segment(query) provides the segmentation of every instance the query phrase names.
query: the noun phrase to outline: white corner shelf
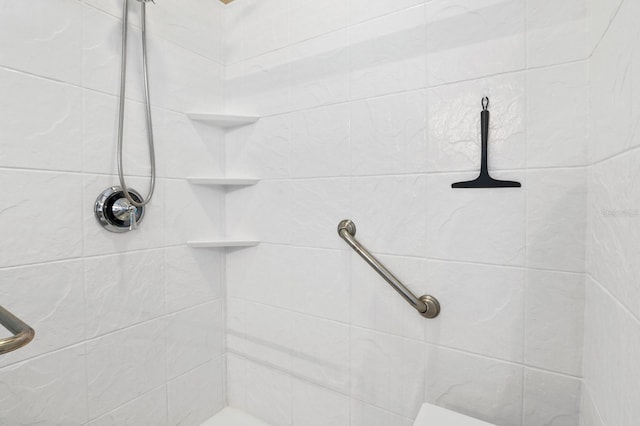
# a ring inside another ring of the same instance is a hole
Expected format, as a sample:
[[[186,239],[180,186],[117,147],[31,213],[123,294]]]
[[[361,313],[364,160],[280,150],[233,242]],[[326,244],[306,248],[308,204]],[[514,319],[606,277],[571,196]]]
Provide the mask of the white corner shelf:
[[[252,240],[206,240],[202,241],[188,241],[187,244],[189,247],[196,248],[233,248],[252,247],[258,245],[260,241]]]
[[[186,113],[187,117],[193,120],[206,122],[221,128],[232,128],[252,124],[258,121],[260,117],[256,116],[252,116],[231,114],[221,114],[205,113],[192,112]]]
[[[250,186],[255,185],[261,180],[253,178],[225,178],[191,177],[186,178],[190,183],[194,185],[217,186]]]

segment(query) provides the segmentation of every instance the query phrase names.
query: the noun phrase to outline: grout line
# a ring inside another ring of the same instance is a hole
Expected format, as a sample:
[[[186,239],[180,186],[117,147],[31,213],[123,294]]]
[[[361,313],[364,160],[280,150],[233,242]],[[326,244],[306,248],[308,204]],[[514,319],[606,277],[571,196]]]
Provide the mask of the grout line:
[[[614,294],[605,286],[601,283],[589,272],[587,272],[586,275],[608,296],[622,309],[624,313],[630,317],[640,326],[640,316],[636,315],[627,305]]]
[[[523,265],[515,265],[474,261],[467,260],[439,258],[427,256],[398,254],[371,250],[374,255],[392,258],[420,260],[435,262],[450,263],[465,265],[471,265],[506,268],[511,269],[526,270],[555,273],[581,275],[585,273],[584,271],[561,270],[557,269],[551,269],[536,267],[527,267]],[[348,248],[339,248],[308,246],[304,246],[291,243],[282,243],[263,240],[260,245],[264,247],[283,247],[307,250],[324,251],[331,252],[336,254],[341,253],[349,253]]]
[[[217,65],[224,66],[223,62],[212,58],[200,52],[191,49],[173,40],[163,37],[160,32],[152,29],[146,29],[152,37],[168,43],[176,47],[183,49],[188,52],[200,57]],[[92,4],[84,3],[84,6],[109,17],[114,18],[121,23],[122,19],[122,15],[115,15]],[[129,27],[139,30],[140,26],[138,22],[129,20]],[[146,23],[149,27],[150,22]]]
[[[284,312],[338,325],[342,327],[349,327],[349,331],[356,330],[382,335],[411,342],[448,350],[464,354],[499,362],[505,363],[543,372],[554,374],[574,379],[580,379],[580,376],[570,374],[525,363],[524,360],[520,362],[492,356],[468,350],[441,344],[399,335],[384,331],[355,324],[351,322],[347,323],[310,314],[303,312],[297,311],[284,307],[272,305],[262,302],[233,296],[229,298],[240,303],[257,305]],[[236,354],[240,354],[246,357],[248,355],[233,349],[227,351]]]

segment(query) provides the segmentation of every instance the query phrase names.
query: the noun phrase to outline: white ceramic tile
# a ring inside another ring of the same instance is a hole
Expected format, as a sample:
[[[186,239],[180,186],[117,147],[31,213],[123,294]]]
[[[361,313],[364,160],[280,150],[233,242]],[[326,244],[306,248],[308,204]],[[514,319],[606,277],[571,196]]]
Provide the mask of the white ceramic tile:
[[[164,206],[164,184],[162,180],[157,181],[156,190],[152,201],[146,206],[145,219],[139,223],[138,228],[135,232],[122,234],[105,231],[97,221],[94,212],[94,203],[98,196],[106,189],[112,186],[119,186],[118,176],[84,175],[83,180],[83,198],[84,202],[81,210],[84,215],[84,255],[91,256],[162,247],[164,240],[164,221],[165,217]],[[135,189],[145,197],[148,190],[148,178],[127,177],[127,183],[129,187]]]
[[[147,393],[88,423],[88,425],[93,426],[128,425],[151,426],[161,426],[168,425],[167,412],[167,394],[166,387],[162,386]]]
[[[290,37],[290,21],[289,0],[274,0],[267,3],[259,0],[248,0],[243,3],[243,23],[242,27],[243,49],[243,58],[250,58],[285,46],[289,43]]]
[[[524,408],[524,426],[536,426],[546,424],[551,424],[559,426],[577,426],[579,422],[581,399],[581,381],[578,379],[531,369],[525,369]]]
[[[457,412],[482,420],[500,425],[517,425],[522,423],[522,403],[523,369],[518,365],[440,348],[428,345],[426,360],[426,401]]]
[[[426,170],[427,157],[426,128],[426,93],[424,89],[400,94],[365,100],[351,104],[351,130],[350,134],[351,154],[351,169],[353,174],[362,175],[421,172]]]
[[[117,110],[119,101],[117,97],[85,89],[83,93],[83,115],[84,119],[83,130],[83,170],[87,172],[110,174],[117,174]],[[147,141],[147,132],[145,120],[144,105],[138,102],[129,101],[125,102],[125,115],[123,145],[124,170],[127,175],[134,175],[147,176],[150,172],[149,157]],[[153,134],[158,135],[157,130]]]
[[[283,373],[252,362],[247,362],[247,377],[251,379],[251,384],[247,389],[247,411],[258,418],[270,424],[281,426],[292,425],[292,412],[293,396],[292,381],[291,377]]]
[[[583,390],[582,403],[581,413],[580,426],[605,426],[601,419],[596,406],[594,405],[593,401],[588,392],[588,389],[584,388]]]
[[[165,283],[164,250],[153,250],[92,258],[85,259],[84,275],[86,298],[87,314],[86,318],[87,336],[94,337],[160,316],[165,313]]]
[[[306,426],[350,426],[350,415],[349,398],[345,396],[299,380],[294,380],[292,388],[293,390],[293,425]]]
[[[434,0],[427,3],[427,38],[428,84],[431,86],[517,70],[525,67],[525,13],[523,0]]]
[[[220,64],[188,51],[172,43],[153,36],[148,36],[149,82],[152,92],[151,103],[180,111],[222,107],[222,82],[223,70]],[[119,93],[120,84],[121,24],[119,20],[100,11],[87,7],[84,14],[83,43],[83,71],[85,87],[112,94]],[[139,101],[143,100],[142,77],[142,61],[129,60],[127,66],[127,97]],[[129,33],[128,55],[132,58],[141,58],[141,49],[140,32],[133,27]]]
[[[635,317],[640,318],[640,289],[637,278],[640,271],[640,264],[637,260],[637,256],[640,251],[640,186],[640,170],[635,166],[640,159],[640,151],[635,150],[625,155],[628,159],[630,167],[629,186],[629,203],[628,210],[623,213],[628,222],[628,234],[624,234],[627,247],[626,253],[626,260],[628,267],[628,276],[621,281],[622,287],[620,297]]]
[[[247,363],[245,359],[235,355],[233,353],[227,352],[225,356],[226,362],[226,388],[225,386],[226,399],[228,406],[243,410],[246,410],[246,392],[249,384],[246,372],[246,367]]]
[[[629,71],[632,61],[632,49],[635,31],[631,12],[626,5],[634,2],[625,2],[617,17],[594,52],[591,61],[590,75],[591,81],[591,88],[590,97],[591,101],[590,156],[592,161],[598,161],[616,154],[629,147],[631,138],[632,114],[632,77]]]
[[[145,392],[157,387],[165,382],[165,355],[164,332],[161,319],[107,335],[87,343],[87,361],[89,412],[91,418],[98,417]]]
[[[284,243],[289,243],[292,237],[289,225],[291,214],[291,182],[278,180],[276,181],[263,181],[254,186],[228,191],[225,198],[226,220],[225,224],[227,235],[236,238],[254,238],[263,242]]]
[[[226,65],[237,62],[243,58],[243,39],[243,3],[237,2],[233,2],[225,5],[222,14],[222,27],[224,36],[222,41],[223,55],[223,60]]]
[[[224,408],[223,364],[221,358],[209,362],[169,382],[168,387],[169,425],[190,425],[198,426]]]
[[[156,153],[156,167],[158,175],[184,178],[192,176],[221,174],[222,151],[222,133],[213,127],[193,122],[184,115],[153,107],[152,112]],[[117,119],[118,97],[92,91],[84,90],[84,170],[97,173],[117,173],[116,155],[117,131],[118,126]],[[131,100],[125,103],[124,140],[124,170],[129,175],[149,176],[149,153],[144,105]]]
[[[247,114],[263,116],[278,114],[291,111],[291,48],[287,47],[253,58],[225,66],[225,108],[229,111],[242,111]],[[252,2],[257,5],[263,2]],[[260,40],[260,35],[255,37]]]
[[[625,366],[623,362],[626,337],[624,333],[625,316],[618,303],[605,292],[598,283],[588,277],[587,282],[585,300],[585,335],[583,373],[585,385],[598,409],[604,424],[623,424],[623,400],[621,391],[626,378],[631,372],[623,370]]]
[[[152,35],[161,37],[189,50],[221,63],[222,46],[221,33],[222,26],[221,21],[223,5],[200,0],[185,0],[180,7],[171,2],[151,5],[147,5],[147,29]],[[122,19],[122,2],[115,0],[87,0],[86,4],[103,11],[119,19]],[[129,3],[129,25],[133,27],[131,31],[139,31],[140,21],[140,3]]]
[[[3,129],[0,141],[3,147],[0,157],[0,165],[9,167],[34,168],[73,171],[80,171],[82,162],[81,130],[82,124],[81,106],[82,102],[81,91],[76,87],[51,81],[17,72],[3,69],[0,73],[0,90],[3,95],[0,101],[0,109],[3,115]]]
[[[640,46],[635,42],[632,54],[632,63],[631,68],[632,80],[631,84],[632,88],[632,119],[633,133],[631,142],[632,146],[636,146],[640,145]],[[640,13],[640,5],[633,3],[632,4],[636,8],[631,11],[634,16]],[[636,29],[636,33],[632,37],[636,37],[640,36],[640,30]]]
[[[294,110],[306,109],[345,101],[349,99],[349,78],[350,62],[349,31],[345,29],[337,31],[296,44],[292,48],[292,106]],[[325,7],[325,3],[317,3],[323,7]]]
[[[5,66],[54,79],[79,84],[82,80],[81,68],[82,52],[82,5],[76,0],[63,0],[54,3],[46,0],[38,0],[32,4],[23,3],[7,4],[3,6],[0,15],[0,62]]]
[[[357,99],[425,87],[427,66],[425,52],[427,46],[424,9],[424,5],[419,5],[412,8],[353,26],[351,30],[351,99]]]
[[[156,34],[186,49],[197,53],[219,63],[222,63],[222,22],[223,4],[215,3],[204,0],[186,0],[179,3],[173,2],[165,2],[147,6],[147,12],[148,28],[151,34]],[[134,24],[138,24],[139,20],[132,21]],[[137,3],[134,7],[138,7]]]
[[[224,345],[224,323],[223,302],[219,300],[181,311],[166,318],[165,324],[167,375],[169,379],[184,373],[208,361],[222,357]]]
[[[282,267],[290,268],[289,276],[292,290],[290,309],[303,313],[337,321],[348,322],[349,316],[349,257],[346,251],[298,248],[293,250],[290,257],[280,260],[285,262]]]
[[[292,374],[327,388],[333,389],[344,394],[349,394],[349,357],[350,345],[349,340],[350,330],[348,325],[324,320],[309,316],[299,314],[292,317]],[[294,391],[294,395],[298,393]]]
[[[294,314],[286,310],[257,303],[250,302],[238,299],[229,298],[227,301],[226,350],[253,360],[288,371],[291,367],[292,330]]]
[[[640,408],[637,403],[637,399],[640,394],[640,384],[638,380],[640,376],[640,369],[638,365],[637,360],[640,355],[640,323],[637,318],[627,315],[625,319],[623,333],[625,337],[624,340],[622,354],[622,370],[625,374],[622,384],[622,390],[619,394],[622,399],[622,424],[631,425],[640,418]]]
[[[123,10],[123,4],[117,0],[84,0],[84,3],[95,8],[103,11],[117,18],[121,19]],[[130,4],[129,9],[129,23],[135,26],[139,26],[140,12],[140,8],[136,5],[135,7]]]
[[[614,0],[610,1],[596,0],[588,0],[587,8],[589,19],[589,47],[592,51],[601,41],[603,36],[608,29],[614,17],[617,13],[624,0]]]
[[[579,62],[570,64],[527,71],[527,166],[532,167],[571,166],[585,165],[587,161],[589,96],[588,95],[588,62]]]
[[[357,328],[352,328],[351,335],[351,397],[375,405],[405,417],[414,418],[417,414],[423,400],[424,382],[424,346],[421,342],[369,331]]]
[[[223,293],[222,275],[223,271],[222,254],[218,251],[191,249],[185,246],[166,248],[166,308],[168,313],[204,302],[219,299]]]
[[[354,399],[351,399],[351,426],[387,426],[391,425],[404,426],[411,426],[414,420],[405,418],[382,409]]]
[[[630,232],[630,214],[629,191],[631,179],[631,156],[623,155],[611,159],[590,168],[589,185],[590,197],[589,216],[590,220],[588,235],[588,264],[587,271],[608,290],[619,297],[624,293],[624,289],[628,274],[628,236]]]
[[[547,169],[527,172],[527,265],[531,267],[582,272],[585,267],[585,247],[587,192],[587,178],[585,169],[577,168],[575,169]]]
[[[410,175],[406,176],[396,176],[357,178],[352,179],[351,188],[353,213],[349,219],[353,220],[357,227],[357,237],[370,251],[385,254],[421,256],[425,255],[427,243],[426,239],[427,219],[425,212],[425,201],[428,194],[427,177],[420,175]]]
[[[387,15],[414,6],[419,5],[425,2],[425,0],[402,0],[391,2],[380,0],[354,0],[350,2],[351,23],[356,23],[377,17]]]
[[[539,0],[531,2],[526,2],[527,56],[527,66],[532,67],[549,65],[587,58],[590,53],[588,49],[588,31],[589,25],[587,4],[589,0],[575,0],[565,1],[560,3],[552,0]]]
[[[447,85],[428,90],[427,135],[427,166],[429,171],[480,170],[481,146],[480,113],[482,109],[481,101],[484,96],[489,97],[490,123],[488,144],[490,169],[511,169],[525,166],[525,137],[526,119],[525,112],[525,74],[515,73]]]
[[[427,229],[427,255],[432,258],[468,261],[509,265],[524,265],[525,253],[525,192],[522,188],[472,189],[451,189],[451,183],[475,179],[477,172],[471,172],[466,174],[448,174],[432,175],[427,178],[426,189],[427,204],[425,218]],[[494,173],[493,176],[497,179],[519,180],[526,186],[524,173]]]
[[[425,320],[357,254],[353,253],[351,257],[351,323],[357,326],[422,341],[424,335]],[[432,292],[432,284],[426,272],[426,261],[422,259],[383,255],[376,255],[379,261],[383,264],[415,294],[420,295]]]
[[[45,172],[34,172],[5,170],[0,172],[0,185],[4,190],[0,205],[2,216],[0,223],[0,231],[4,243],[0,249],[0,266],[9,266],[80,257],[82,250],[82,205],[81,196],[82,180],[80,175]]]
[[[263,117],[253,125],[227,131],[225,135],[225,168],[228,175],[243,176],[255,176],[263,179],[288,177],[290,166],[290,139],[291,133],[290,116],[286,114],[270,117]]]
[[[122,24],[117,18],[90,7],[84,7],[82,22],[82,62],[83,86],[115,95],[119,93],[121,50],[121,39]],[[141,100],[143,92],[142,85],[141,61],[130,60],[127,65],[127,97],[132,99]],[[128,55],[132,58],[141,58],[141,43],[139,31],[131,30],[128,35]]]
[[[521,362],[523,358],[523,317],[525,273],[520,269],[468,264],[463,263],[430,261],[427,266],[427,272],[424,279],[426,291],[436,297],[441,304],[442,312],[436,319],[426,322],[426,341],[434,344],[438,344],[506,360]]]
[[[290,2],[291,41],[292,43],[318,36],[346,27],[349,23],[349,2],[345,2],[341,0],[328,0],[321,2],[317,2],[313,0],[298,0]]]
[[[153,94],[151,99],[153,104],[182,112],[202,110],[221,110],[224,104],[224,96],[223,83],[224,69],[222,65],[165,41],[150,37],[148,46],[149,52],[149,83]]]
[[[154,135],[157,146],[157,159],[160,163],[158,171],[168,177],[183,178],[195,176],[223,176],[224,150],[224,132],[220,129],[201,122],[192,121],[184,115],[161,109],[154,109]],[[136,144],[141,145],[147,153],[146,138],[128,141],[128,145]]]
[[[27,346],[17,351],[2,355],[0,365],[5,365],[46,353],[82,341],[85,336],[84,309],[84,295],[82,273],[82,260],[71,261],[5,269],[0,270],[0,298],[4,306],[36,330],[36,338]]]
[[[295,177],[342,176],[349,175],[349,107],[345,104],[336,105],[298,112],[292,114],[292,131],[291,174]]]
[[[290,279],[292,262],[290,260],[295,252],[294,248],[278,245],[260,244],[259,246],[242,250],[230,251],[226,254],[226,289],[228,297],[236,297],[276,306],[291,306],[294,282]],[[247,268],[247,264],[252,266]]]
[[[222,234],[221,224],[223,213],[222,199],[223,195],[223,190],[219,188],[203,186],[195,186],[186,181],[180,180],[167,180],[165,184],[166,196],[166,244],[183,244],[189,241],[218,237]]]
[[[584,307],[585,301],[584,276],[580,274],[568,274],[556,272],[529,270],[527,276],[525,321],[525,364],[576,376],[580,376],[582,369],[582,361],[584,325]]]
[[[21,363],[0,369],[0,379],[2,391],[0,398],[0,423],[9,425],[28,424],[84,424],[88,419],[87,408],[87,379],[85,365],[86,361],[84,345],[75,346]]]
[[[343,241],[338,237],[336,229],[339,221],[349,216],[351,200],[350,182],[348,178],[331,178],[329,179],[309,179],[292,181],[291,188],[292,209],[288,229],[291,234],[291,242],[296,245],[329,248],[348,249]]]

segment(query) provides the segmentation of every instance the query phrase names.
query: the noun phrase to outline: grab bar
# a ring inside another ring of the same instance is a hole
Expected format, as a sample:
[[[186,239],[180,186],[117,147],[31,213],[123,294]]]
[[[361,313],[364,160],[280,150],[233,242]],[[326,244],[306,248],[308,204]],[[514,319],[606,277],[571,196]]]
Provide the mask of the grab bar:
[[[346,241],[348,245],[352,248],[386,281],[415,309],[424,317],[429,319],[437,317],[440,312],[440,305],[438,301],[435,297],[428,295],[424,295],[419,298],[414,295],[410,290],[385,267],[367,250],[354,238],[356,234],[356,228],[355,223],[350,220],[342,220],[338,225],[338,233],[340,237]]]
[[[16,350],[26,345],[34,339],[35,332],[32,328],[3,307],[0,305],[0,324],[15,335],[14,336],[2,339],[0,339],[0,355]]]

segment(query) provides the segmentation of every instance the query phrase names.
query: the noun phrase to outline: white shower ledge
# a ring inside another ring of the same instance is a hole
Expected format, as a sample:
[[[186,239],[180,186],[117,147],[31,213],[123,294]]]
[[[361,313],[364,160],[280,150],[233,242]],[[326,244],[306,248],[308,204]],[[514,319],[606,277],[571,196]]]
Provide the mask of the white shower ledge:
[[[232,128],[252,124],[258,121],[260,117],[247,115],[227,114],[204,113],[198,112],[190,112],[185,115],[193,120],[206,122],[222,128]]]
[[[190,177],[186,179],[191,183],[195,185],[218,186],[251,186],[257,184],[259,181],[259,179],[251,178],[234,178],[226,177],[222,178],[196,177]]]
[[[200,425],[203,426],[269,426],[268,424],[254,417],[239,410],[229,407],[227,407],[210,419]]]
[[[258,245],[260,241],[252,240],[205,240],[201,241],[188,241],[187,244],[189,247],[196,248],[233,248],[252,247]]]

